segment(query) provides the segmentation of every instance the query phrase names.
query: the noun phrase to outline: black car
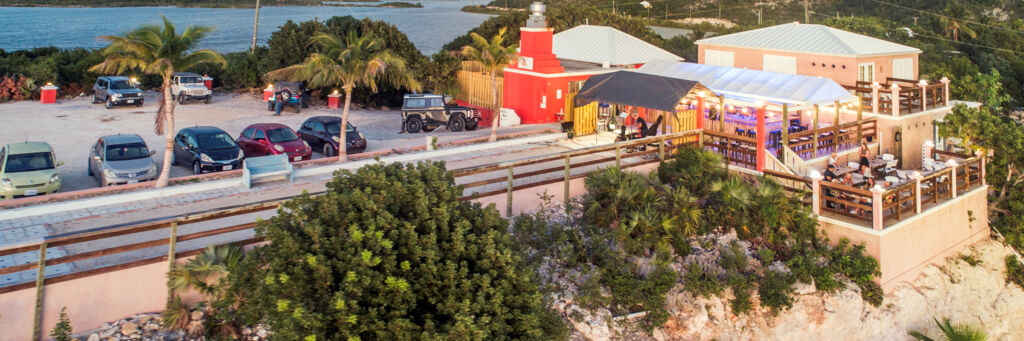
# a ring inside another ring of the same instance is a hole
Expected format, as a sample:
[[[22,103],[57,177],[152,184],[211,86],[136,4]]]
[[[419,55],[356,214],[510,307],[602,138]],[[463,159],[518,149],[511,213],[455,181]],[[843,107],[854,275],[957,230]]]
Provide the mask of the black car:
[[[105,103],[105,108],[110,109],[117,105],[129,105],[142,106],[144,99],[142,92],[137,86],[137,84],[134,80],[121,76],[103,76],[98,78],[93,88],[93,92],[92,103]]]
[[[338,142],[340,134],[341,118],[332,116],[318,116],[307,119],[301,126],[297,133],[300,138],[305,141],[315,150],[321,151],[326,156],[336,156],[340,146]],[[350,123],[347,123],[346,135],[347,145],[347,154],[353,154],[362,152],[366,150],[367,142],[362,133],[358,132],[357,128]]]
[[[173,159],[172,163],[191,167],[194,174],[200,174],[205,171],[223,171],[241,168],[244,157],[243,151],[229,134],[219,128],[207,126],[191,127],[180,130],[175,138]]]

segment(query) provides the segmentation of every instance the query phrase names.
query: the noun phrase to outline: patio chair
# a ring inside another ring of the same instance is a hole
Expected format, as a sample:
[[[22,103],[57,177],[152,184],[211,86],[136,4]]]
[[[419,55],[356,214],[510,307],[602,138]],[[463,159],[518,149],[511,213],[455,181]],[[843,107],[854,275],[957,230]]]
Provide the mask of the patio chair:
[[[905,171],[901,170],[896,170],[896,174],[899,179],[903,180],[907,180],[908,178]]]
[[[856,170],[860,168],[860,164],[856,162],[848,162],[847,166]]]
[[[886,162],[883,173],[887,175],[895,172],[899,161],[894,158],[894,155],[890,154],[882,154],[882,160]]]
[[[885,178],[885,182],[886,181],[893,185],[898,184],[896,183],[900,182],[900,179],[894,176],[886,176]]]

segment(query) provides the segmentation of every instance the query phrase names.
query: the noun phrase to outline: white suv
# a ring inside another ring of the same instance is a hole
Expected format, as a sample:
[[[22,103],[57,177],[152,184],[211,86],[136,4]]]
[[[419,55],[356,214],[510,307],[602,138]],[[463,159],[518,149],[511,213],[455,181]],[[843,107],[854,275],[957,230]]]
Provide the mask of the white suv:
[[[212,91],[206,87],[203,76],[193,73],[179,72],[173,74],[173,80],[171,86],[172,97],[176,97],[179,104],[184,104],[186,100],[193,99],[202,99],[205,104],[209,104],[212,97]]]

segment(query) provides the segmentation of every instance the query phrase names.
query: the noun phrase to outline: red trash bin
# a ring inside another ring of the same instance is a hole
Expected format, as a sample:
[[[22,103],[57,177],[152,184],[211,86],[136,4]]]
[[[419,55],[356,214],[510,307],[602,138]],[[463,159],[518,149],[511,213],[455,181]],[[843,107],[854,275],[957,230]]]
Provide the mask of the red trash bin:
[[[212,82],[213,78],[212,77],[204,76],[203,81],[204,79],[204,84],[208,89],[208,90],[212,91]]]
[[[340,106],[340,99],[341,95],[336,91],[335,92],[327,97],[329,98],[328,105],[329,109],[338,109]]]
[[[263,101],[266,102],[270,100],[273,95],[274,90],[272,84],[268,84],[267,88],[264,89],[263,97]]]
[[[41,87],[41,98],[40,100],[42,104],[55,104],[56,100],[56,96],[58,87],[51,84],[50,82],[45,86]]]

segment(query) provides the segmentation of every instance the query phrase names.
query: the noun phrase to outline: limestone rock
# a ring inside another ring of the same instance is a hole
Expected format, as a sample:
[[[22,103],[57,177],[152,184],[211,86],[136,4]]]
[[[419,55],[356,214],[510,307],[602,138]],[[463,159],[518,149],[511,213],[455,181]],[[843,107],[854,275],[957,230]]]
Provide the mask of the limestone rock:
[[[120,330],[122,335],[126,336],[138,333],[138,324],[128,321],[122,324]]]
[[[99,334],[95,333],[93,333],[89,335],[86,341],[100,341],[100,337]]]

